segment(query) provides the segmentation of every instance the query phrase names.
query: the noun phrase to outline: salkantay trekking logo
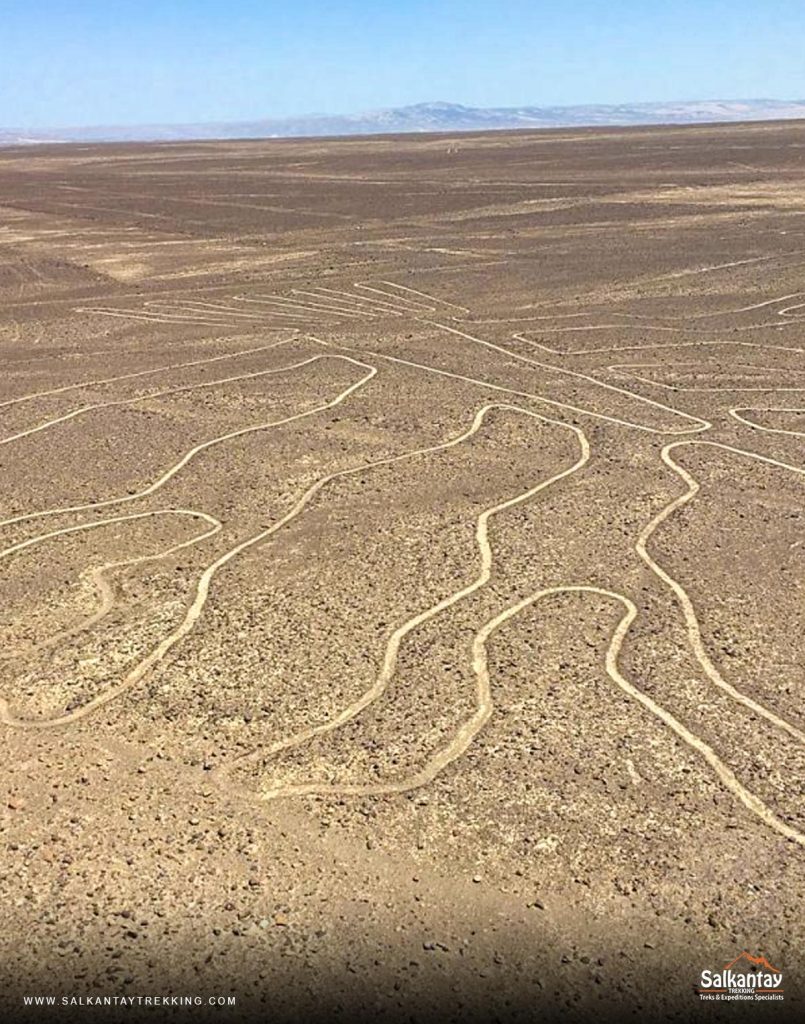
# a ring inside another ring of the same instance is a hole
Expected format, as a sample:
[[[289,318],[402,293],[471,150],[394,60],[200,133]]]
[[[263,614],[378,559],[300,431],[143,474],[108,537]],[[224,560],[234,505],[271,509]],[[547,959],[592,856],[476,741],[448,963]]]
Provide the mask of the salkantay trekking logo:
[[[763,956],[754,956],[744,950],[734,959],[718,970],[705,969],[701,973],[697,991],[701,1000],[710,1001],[783,1001],[783,972],[774,966]]]

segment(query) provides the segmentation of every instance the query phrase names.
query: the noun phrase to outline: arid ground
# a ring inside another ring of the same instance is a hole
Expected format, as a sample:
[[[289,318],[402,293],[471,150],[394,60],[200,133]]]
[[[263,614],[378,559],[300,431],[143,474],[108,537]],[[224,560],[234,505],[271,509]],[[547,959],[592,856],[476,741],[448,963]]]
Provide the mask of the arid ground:
[[[0,960],[4,1008],[22,1014],[24,995],[236,997],[213,1017],[484,1020],[585,1019],[785,1019],[802,1014],[805,715],[805,123],[742,126],[163,145],[32,147],[0,150],[0,768],[3,784]],[[701,1004],[698,978],[745,951],[784,971],[784,1002],[771,1007]],[[82,1010],[81,1020],[135,1020],[132,1009]],[[62,1007],[29,1011],[34,1019],[68,1019]],[[199,1020],[199,1009],[171,1009],[164,1019]]]

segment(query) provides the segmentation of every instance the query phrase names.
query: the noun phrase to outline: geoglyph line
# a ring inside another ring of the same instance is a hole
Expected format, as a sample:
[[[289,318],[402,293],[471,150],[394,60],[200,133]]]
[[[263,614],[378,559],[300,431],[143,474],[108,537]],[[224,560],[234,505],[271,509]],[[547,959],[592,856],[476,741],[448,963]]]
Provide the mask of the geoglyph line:
[[[799,291],[735,308],[707,311],[682,315],[655,313],[650,315],[613,310],[609,310],[607,315],[618,318],[621,323],[585,325],[566,327],[539,327],[542,332],[578,331],[604,329],[628,329],[670,331],[701,330],[697,328],[671,326],[675,324],[688,324],[692,322],[716,318],[725,318],[776,306],[790,299],[802,297],[805,292]],[[805,307],[805,303],[795,303],[773,311],[781,320],[745,325],[738,327],[706,328],[707,331],[750,330],[766,327],[781,327],[802,322],[805,317],[793,315]],[[473,319],[473,323],[481,324],[486,323],[531,322],[537,323],[596,316],[588,311],[569,313],[556,312],[515,318]],[[623,320],[641,321],[635,324],[622,323]]]
[[[470,583],[454,591],[433,605],[415,615],[393,631],[387,643],[381,667],[373,685],[335,717],[271,745],[239,757],[233,766],[277,753],[282,750],[298,746],[316,736],[334,730],[354,718],[384,693],[396,671],[400,645],[406,636],[421,625],[484,587],[492,576],[493,556],[488,537],[489,521],[494,516],[525,503],[547,488],[583,468],[590,459],[589,443],[582,429],[508,403],[488,403],[478,409],[470,427],[452,440],[424,451],[431,452],[444,451],[464,442],[477,433],[489,412],[504,409],[574,433],[581,453],[571,466],[513,497],[498,503],[484,510],[477,519],[475,539],[480,561],[478,574]],[[397,458],[397,461],[425,452],[415,452]]]
[[[674,441],[662,449],[662,460],[688,484],[688,491],[668,504],[648,525],[641,533],[635,545],[635,551],[664,584],[672,589],[682,610],[694,655],[710,681],[734,699],[790,734],[800,742],[805,742],[805,733],[739,691],[726,682],[708,656],[702,642],[701,633],[693,604],[684,588],[658,565],[648,553],[646,545],[653,532],[675,511],[690,501],[700,488],[698,482],[671,459],[668,453],[676,447],[699,444],[720,449],[803,475],[804,469],[763,455],[718,442],[700,440]],[[434,373],[544,402],[538,395],[531,395],[451,372],[380,353],[372,352],[371,356],[406,365],[411,365]],[[625,426],[634,426],[627,421],[615,421]]]
[[[175,544],[155,554],[110,562],[90,570],[86,574],[99,596],[99,605],[95,612],[70,629],[59,632],[34,645],[31,652],[47,649],[77,633],[86,631],[105,617],[114,606],[114,591],[106,578],[106,573],[110,570],[161,559],[205,540],[219,532],[223,528],[220,520],[204,512],[190,509],[161,509],[152,511],[116,516],[38,535],[8,547],[0,552],[0,559],[4,559],[57,537],[85,531],[112,524],[160,516],[188,516],[194,519],[200,519],[210,524],[210,529],[192,538]],[[0,661],[7,660],[18,655],[2,655]],[[4,702],[0,697],[0,720],[2,720],[2,706]]]
[[[135,685],[193,628],[206,603],[212,579],[221,568],[236,556],[262,542],[296,518],[319,492],[332,481],[377,467],[436,452],[452,447],[477,431],[487,411],[495,406],[489,406],[477,414],[474,423],[468,431],[450,441],[355,466],[326,475],[311,485],[288,513],[271,526],[234,546],[209,565],[199,578],[194,599],[181,623],[118,683],[105,689],[102,693],[77,709],[55,718],[36,720],[19,719],[12,716],[7,706],[0,703],[0,720],[6,724],[24,728],[44,728],[63,725],[81,718],[94,709],[108,702]],[[485,536],[486,520],[497,509],[491,509],[483,518],[482,530]],[[561,424],[582,438],[581,430]],[[505,507],[525,499],[525,495],[518,499],[505,503]],[[538,419],[545,419],[536,414],[516,409]],[[559,475],[557,479],[575,470],[575,466]],[[337,401],[343,401],[348,394],[344,391]],[[581,465],[590,454],[585,450]],[[50,536],[72,531],[54,531]],[[39,538],[33,538],[29,543],[36,543]],[[541,485],[534,489],[535,493],[545,485]]]
[[[280,372],[277,368],[253,372],[187,385],[156,391],[133,397],[89,404],[75,409],[58,417],[53,418],[0,440],[0,445],[4,445],[76,418],[90,412],[115,407],[125,407],[155,399],[186,392],[214,387],[243,380],[251,380]],[[276,348],[289,343],[290,339],[284,339],[268,347]]]
[[[569,350],[562,350],[540,343],[518,332],[513,334],[513,338],[549,354],[562,357],[567,357],[597,354],[604,354],[623,351],[650,351],[662,349],[693,348],[698,349],[719,346],[740,346],[748,348],[789,352],[799,354],[805,354],[805,349],[796,347],[754,342],[720,340],[705,342],[673,342],[643,345],[625,346],[606,346]]]
[[[805,476],[805,470],[773,458],[717,442],[697,440],[670,443],[664,446],[661,452],[662,461],[687,485],[687,490],[664,507],[641,531],[635,545],[635,549],[640,557],[654,574],[672,590],[682,611],[690,645],[698,662],[709,681],[738,702],[789,734],[799,742],[805,744],[805,733],[755,700],[738,690],[725,680],[711,660],[706,650],[693,603],[683,586],[657,563],[648,552],[647,545],[652,535],[674,512],[688,504],[700,490],[700,483],[686,470],[675,461],[671,454],[675,449],[685,446],[704,446],[713,447],[746,457]]]
[[[573,333],[601,330],[625,330],[648,331],[683,334],[699,334],[709,336],[716,334],[730,334],[767,329],[781,330],[785,328],[798,325],[801,321],[791,319],[778,322],[768,322],[728,327],[708,327],[698,328],[644,323],[636,324],[619,322],[613,323],[551,327],[539,326],[538,331],[542,334]],[[511,318],[479,319],[471,321],[471,325],[506,324],[532,322],[536,318],[526,317]]]
[[[334,407],[373,378],[377,372],[375,367],[347,356],[334,355],[329,358],[347,362],[366,371],[360,380],[348,386],[334,399],[316,406],[306,411],[256,425],[241,428],[207,440],[193,447],[150,485],[134,493],[90,503],[47,509],[0,520],[1,527],[44,517],[96,509],[138,500],[156,492],[200,453],[214,446],[236,438],[299,420]],[[299,368],[329,357],[317,355],[296,363],[264,372],[280,373]]]
[[[721,316],[730,316],[772,306],[788,300],[802,296],[805,292],[797,292],[735,308],[677,315],[659,313],[650,315],[618,311],[609,311],[609,315],[630,319],[658,321],[671,321],[684,322]],[[535,321],[578,318],[590,315],[585,311],[570,313],[550,313],[532,317]],[[788,307],[777,312],[781,315],[787,313],[790,309],[799,307]]]
[[[289,294],[237,295],[224,302],[210,302],[202,300],[152,300],[135,310],[105,307],[76,307],[80,311],[156,323],[195,324],[210,326],[226,326],[233,320],[265,324],[268,317],[280,317],[300,321],[309,326],[315,326],[330,318],[337,321],[409,316],[417,317],[425,313],[435,314],[439,312],[470,313],[467,308],[404,285],[382,280],[372,284],[357,282],[353,284],[353,291],[316,286],[308,288],[291,288]],[[235,307],[236,302],[265,307],[266,314],[247,312]]]
[[[702,364],[690,363],[665,364],[651,363],[632,363],[628,364],[614,364],[607,367],[608,370],[625,379],[635,380],[651,386],[675,392],[719,393],[724,392],[805,392],[805,386],[801,387],[758,386],[726,385],[718,387],[703,387],[668,384],[633,372],[633,368],[651,368],[658,367],[670,369],[675,365],[693,366],[701,370],[706,368]],[[791,369],[736,364],[730,369],[746,369],[776,373],[782,369],[792,374],[805,372]]]
[[[163,316],[143,310],[131,311],[125,311],[120,308],[110,308],[102,307],[82,308],[76,307],[76,311],[95,315],[99,315],[139,322],[174,325],[196,325],[220,328],[230,326],[232,321],[216,320],[199,316]]]
[[[79,389],[108,384],[174,370],[197,366],[267,351],[293,338],[296,332],[288,338],[254,348],[200,359],[165,365],[151,369],[138,371],[106,378],[99,378],[87,380],[47,390],[43,390],[0,402],[0,408],[6,407],[38,398],[56,395]]]
[[[660,429],[646,426],[556,400],[549,399],[537,393],[524,391],[498,384],[482,379],[460,374],[427,364],[394,356],[374,350],[368,350],[363,354],[393,363],[422,370],[432,374],[462,381],[494,391],[532,400],[552,407],[566,410],[617,425],[658,435],[695,433],[709,428],[712,424],[707,421],[700,421],[706,425],[690,430]],[[309,335],[314,340],[329,347],[336,347],[358,352],[362,351],[340,343],[336,346]]]
[[[508,357],[558,373],[565,373],[693,422],[695,426],[683,429],[658,429],[635,423],[459,374],[381,353],[370,353],[375,357],[545,403],[562,409],[656,434],[691,434],[710,429],[711,423],[580,372],[539,362],[444,324],[425,319],[424,313],[435,313],[435,308],[422,300],[453,308],[464,315],[471,312],[467,309],[393,282],[381,281],[382,288],[356,283],[353,288],[383,297],[372,300],[319,287],[314,291],[293,290],[302,302],[280,296],[254,299],[237,297],[238,301],[255,302],[273,306],[271,315],[285,314],[295,319],[329,317],[348,319],[395,315],[406,315],[500,352]],[[623,595],[584,584],[546,589],[533,594],[495,616],[482,626],[473,643],[473,667],[478,680],[478,705],[475,713],[458,731],[449,745],[431,759],[426,766],[409,779],[386,786],[339,787],[338,792],[400,792],[431,781],[435,775],[464,752],[487,720],[492,710],[489,676],[486,661],[486,641],[498,626],[525,608],[550,595],[574,592],[594,593],[618,601],[626,611],[611,640],[607,656],[607,672],[616,684],[674,731],[677,736],[703,756],[720,780],[746,808],[785,837],[805,846],[804,836],[778,818],[763,802],[747,791],[713,750],[649,697],[626,680],[618,670],[618,657],[623,640],[637,613],[636,605]],[[802,742],[805,734],[775,714],[738,691],[724,680],[707,656],[692,603],[684,589],[651,558],[646,548],[650,536],[675,511],[693,498],[700,488],[699,483],[670,457],[674,448],[687,444],[706,444],[800,473],[805,470],[758,454],[715,442],[685,440],[666,444],[661,454],[664,463],[686,482],[689,490],[668,504],[641,532],[634,548],[648,567],[673,591],[682,610],[693,651],[709,680],[737,701]],[[23,727],[59,725],[83,716],[137,683],[193,626],[205,605],[211,580],[217,571],[231,559],[274,533],[298,515],[321,488],[337,477],[365,470],[372,465],[393,462],[459,443],[463,436],[443,444],[347,469],[320,479],[307,490],[287,515],[267,529],[235,546],[210,565],[200,577],[194,602],[189,608],[182,623],[123,679],[80,708],[58,718],[32,722],[7,719],[7,708],[3,708],[3,721]],[[345,390],[331,403],[277,422],[243,429],[206,442],[192,450],[154,484],[139,494],[83,506],[45,511],[5,521],[4,525],[42,516],[99,507],[141,497],[153,491],[178,471],[198,452],[211,445],[246,433],[300,418],[337,404],[376,375],[376,368],[358,360],[335,355],[370,371],[363,378]],[[196,317],[208,317],[215,327],[235,312],[225,305],[192,302],[168,306],[169,322],[199,322]],[[378,684],[330,722],[280,742],[276,750],[298,745],[320,732],[335,728],[351,719],[376,698],[388,682],[388,675],[377,693]],[[384,668],[394,670],[400,642],[408,631],[485,584],[488,573],[482,582],[475,581],[404,625],[391,655],[388,648]],[[587,460],[582,461],[528,492],[483,513],[486,517],[527,499],[545,486],[577,470]],[[764,326],[784,326],[798,322],[791,314],[804,307],[805,303],[797,303],[778,311],[778,315],[787,319],[772,325],[756,325],[735,328],[754,330]],[[517,407],[498,404],[503,407],[574,430],[580,439],[585,435],[577,428]],[[805,294],[795,293],[778,299],[755,304],[732,312],[746,312]],[[480,519],[477,536],[482,558],[482,577],[485,568],[491,572],[491,550],[488,566],[481,542]],[[800,436],[800,432],[779,430],[748,423],[761,429]],[[262,794],[264,799],[289,794],[289,790]],[[587,327],[573,327],[566,330],[605,329],[606,324]],[[759,261],[748,260],[721,265],[707,270]],[[485,413],[477,412],[474,426],[477,431]],[[318,356],[284,369],[292,369],[325,356]],[[730,412],[741,422],[747,423],[736,408]],[[270,748],[257,753],[267,756],[276,751]],[[68,527],[66,531],[53,531],[50,536],[77,529]],[[654,324],[656,330],[677,330]],[[293,792],[302,792],[305,787],[292,787]],[[483,536],[488,549],[485,520]],[[115,379],[156,371],[143,371]],[[628,319],[631,314],[615,314]],[[113,315],[127,315],[113,310]]]
[[[270,527],[239,543],[218,558],[206,568],[198,580],[195,596],[181,623],[116,684],[108,687],[97,696],[79,708],[54,718],[35,720],[18,719],[11,715],[6,702],[0,702],[0,719],[4,724],[22,728],[45,728],[64,725],[82,718],[94,709],[107,703],[137,684],[180,640],[192,630],[206,603],[212,579],[221,567],[242,552],[260,543],[298,515],[321,488],[345,471],[322,478],[311,486],[287,514]],[[294,421],[338,405],[374,377],[377,372],[375,368],[348,357],[335,357],[366,368],[369,372],[345,389],[333,400],[312,410],[256,427],[248,428],[211,440],[194,448],[153,484],[138,495],[103,501],[71,509],[51,510],[6,521],[0,525],[64,511],[73,511],[79,508],[96,508],[129,500],[152,493],[189,462],[194,455],[205,448],[243,434]],[[76,529],[67,528],[60,531],[52,531],[51,537]],[[298,365],[304,365],[321,357],[314,357]]]
[[[506,356],[530,365],[583,380],[594,385],[627,397],[639,404],[645,404],[659,409],[676,417],[687,420],[697,425],[690,428],[652,428],[599,414],[594,415],[636,428],[660,434],[696,433],[709,428],[712,424],[706,420],[675,409],[664,404],[602,381],[588,374],[565,367],[559,367],[529,358],[504,347],[467,333],[454,327],[433,321],[423,321],[438,328],[500,353]],[[580,410],[566,403],[552,401],[541,397],[541,401],[590,414],[588,410]]]
[[[468,308],[443,299],[439,299],[427,293],[394,282],[386,281],[381,281],[380,283],[408,294],[417,296],[420,300],[424,298],[430,302],[435,302],[439,305],[444,305],[453,308],[462,313],[467,314],[471,312]]]
[[[759,412],[805,414],[805,408],[779,407],[737,407],[729,409],[729,414],[740,423],[753,429],[770,433],[787,435],[797,437],[805,437],[805,432],[782,428],[774,428],[763,425],[742,415],[744,413]]]
[[[491,716],[494,706],[488,664],[487,642],[490,636],[507,621],[547,597],[572,593],[589,593],[615,600],[624,607],[625,612],[610,640],[606,656],[605,665],[608,676],[625,693],[640,704],[690,748],[702,756],[722,784],[749,812],[786,839],[805,847],[805,835],[779,818],[762,800],[746,788],[714,750],[661,705],[627,679],[620,670],[619,657],[624,640],[638,613],[636,605],[626,595],[589,585],[564,585],[540,590],[511,605],[488,620],[476,633],[472,645],[472,666],[476,679],[476,709],[458,729],[449,743],[430,758],[425,766],[402,780],[375,784],[337,784],[333,785],[310,783],[293,784],[260,793],[256,799],[266,801],[291,796],[318,795],[393,795],[431,784],[443,770],[464,754]]]
[[[602,296],[600,289],[590,291],[584,296],[577,296],[576,301],[588,300],[594,305],[599,305],[617,298],[634,297],[628,294],[628,288],[634,289],[634,284],[641,286],[667,280],[678,280],[688,276],[700,275],[738,267],[785,260],[805,254],[805,250],[795,250],[787,253],[780,253],[725,262],[719,264],[688,268],[646,278],[637,278],[620,296],[609,293]],[[552,319],[585,315],[584,313],[549,313],[542,316],[534,316],[522,319],[530,320]],[[508,319],[488,320],[474,319],[472,323],[483,323],[512,322]],[[547,302],[539,305],[535,304],[530,308],[541,309],[550,308],[555,303]],[[791,296],[783,296],[777,299],[770,300],[769,304],[805,293],[795,293]],[[617,316],[639,316],[636,314],[629,314],[613,313]],[[792,263],[794,267],[802,265],[801,263]],[[659,317],[656,319],[671,319],[668,317]],[[768,303],[759,303],[759,307]],[[727,316],[732,311],[726,311]]]

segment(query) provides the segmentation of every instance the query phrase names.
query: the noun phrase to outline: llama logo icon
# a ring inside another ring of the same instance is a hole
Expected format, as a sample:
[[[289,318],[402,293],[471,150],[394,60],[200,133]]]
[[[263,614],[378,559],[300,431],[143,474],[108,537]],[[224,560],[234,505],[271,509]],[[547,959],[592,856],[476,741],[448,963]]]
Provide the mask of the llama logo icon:
[[[765,956],[755,956],[743,950],[739,955],[717,970],[704,969],[701,973],[697,992],[702,1001],[783,1001],[783,971],[771,964]]]

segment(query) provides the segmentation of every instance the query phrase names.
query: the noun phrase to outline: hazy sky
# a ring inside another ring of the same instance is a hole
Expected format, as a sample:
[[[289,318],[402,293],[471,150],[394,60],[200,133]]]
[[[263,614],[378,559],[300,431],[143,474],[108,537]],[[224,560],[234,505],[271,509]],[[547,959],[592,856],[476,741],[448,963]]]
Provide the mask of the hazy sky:
[[[713,98],[805,98],[805,0],[423,0],[13,0],[0,0],[0,125],[38,128],[74,125],[247,119],[312,112],[346,112],[439,99],[481,106]]]

